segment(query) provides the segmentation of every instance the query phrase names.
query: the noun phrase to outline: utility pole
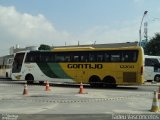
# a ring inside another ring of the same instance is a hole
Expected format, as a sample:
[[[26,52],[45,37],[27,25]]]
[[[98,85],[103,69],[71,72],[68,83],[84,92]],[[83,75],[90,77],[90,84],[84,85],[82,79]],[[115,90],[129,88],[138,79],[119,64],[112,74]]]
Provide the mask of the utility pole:
[[[147,44],[148,40],[148,23],[146,22],[144,22],[144,35],[145,41]]]
[[[141,24],[140,22],[139,35],[139,46],[141,46],[141,39],[142,41],[141,36],[141,29],[143,21],[144,18],[148,11],[144,11],[144,13],[142,17]]]

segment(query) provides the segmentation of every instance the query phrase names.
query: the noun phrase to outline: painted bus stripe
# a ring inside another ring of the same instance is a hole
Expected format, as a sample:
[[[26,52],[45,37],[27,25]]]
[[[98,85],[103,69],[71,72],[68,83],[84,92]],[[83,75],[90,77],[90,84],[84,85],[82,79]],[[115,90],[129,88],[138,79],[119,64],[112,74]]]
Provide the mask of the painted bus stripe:
[[[54,74],[55,74],[59,77],[62,78],[66,78],[67,80],[67,78],[71,79],[72,78],[68,76],[59,63],[48,63],[48,65]]]
[[[37,63],[38,66],[45,75],[51,78],[59,78],[51,69],[48,65],[47,63]]]

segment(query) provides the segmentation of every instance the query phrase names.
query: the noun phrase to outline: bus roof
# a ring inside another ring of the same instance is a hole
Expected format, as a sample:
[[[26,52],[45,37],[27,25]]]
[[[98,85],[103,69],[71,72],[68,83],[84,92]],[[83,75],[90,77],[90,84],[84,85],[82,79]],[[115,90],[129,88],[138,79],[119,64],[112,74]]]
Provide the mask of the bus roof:
[[[126,47],[112,48],[101,48],[87,47],[70,47],[56,48],[55,48],[51,50],[56,52],[59,51],[59,52],[62,51],[88,51],[101,50],[125,50],[132,49],[130,50],[135,49],[143,49],[141,47],[137,46],[129,46],[131,47]]]
[[[156,56],[148,55],[144,55],[145,58],[160,58],[160,56]]]
[[[138,49],[136,50],[141,49],[143,48],[139,46],[130,46],[128,47],[122,47],[116,48],[118,47],[114,48],[101,48],[87,47],[67,47],[55,48],[51,50],[34,50],[20,51],[16,53],[22,53],[37,52],[62,52],[77,51],[94,51],[109,50],[134,50]]]

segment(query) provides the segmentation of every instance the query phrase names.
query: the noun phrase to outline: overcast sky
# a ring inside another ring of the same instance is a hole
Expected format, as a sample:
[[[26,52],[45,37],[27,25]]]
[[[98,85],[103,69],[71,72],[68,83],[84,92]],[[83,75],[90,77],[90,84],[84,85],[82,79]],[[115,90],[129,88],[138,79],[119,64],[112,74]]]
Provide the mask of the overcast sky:
[[[9,53],[9,48],[17,44],[21,47],[33,46],[38,46],[41,44],[46,44],[55,46],[64,45],[74,45],[79,43],[82,44],[92,44],[96,41],[97,44],[111,43],[132,42],[139,40],[139,32],[140,24],[144,11],[149,11],[145,17],[143,22],[148,21],[148,37],[151,38],[153,37],[155,33],[160,32],[160,0],[0,0],[0,56],[4,55]],[[142,26],[142,37],[143,35],[144,26]]]

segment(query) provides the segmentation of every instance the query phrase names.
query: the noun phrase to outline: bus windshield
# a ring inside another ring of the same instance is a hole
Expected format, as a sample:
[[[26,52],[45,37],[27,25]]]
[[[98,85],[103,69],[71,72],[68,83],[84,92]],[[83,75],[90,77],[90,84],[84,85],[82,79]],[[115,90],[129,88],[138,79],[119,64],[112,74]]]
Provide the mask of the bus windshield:
[[[26,53],[17,53],[14,59],[12,71],[12,73],[17,73],[21,71],[22,63],[23,63],[24,55]]]

